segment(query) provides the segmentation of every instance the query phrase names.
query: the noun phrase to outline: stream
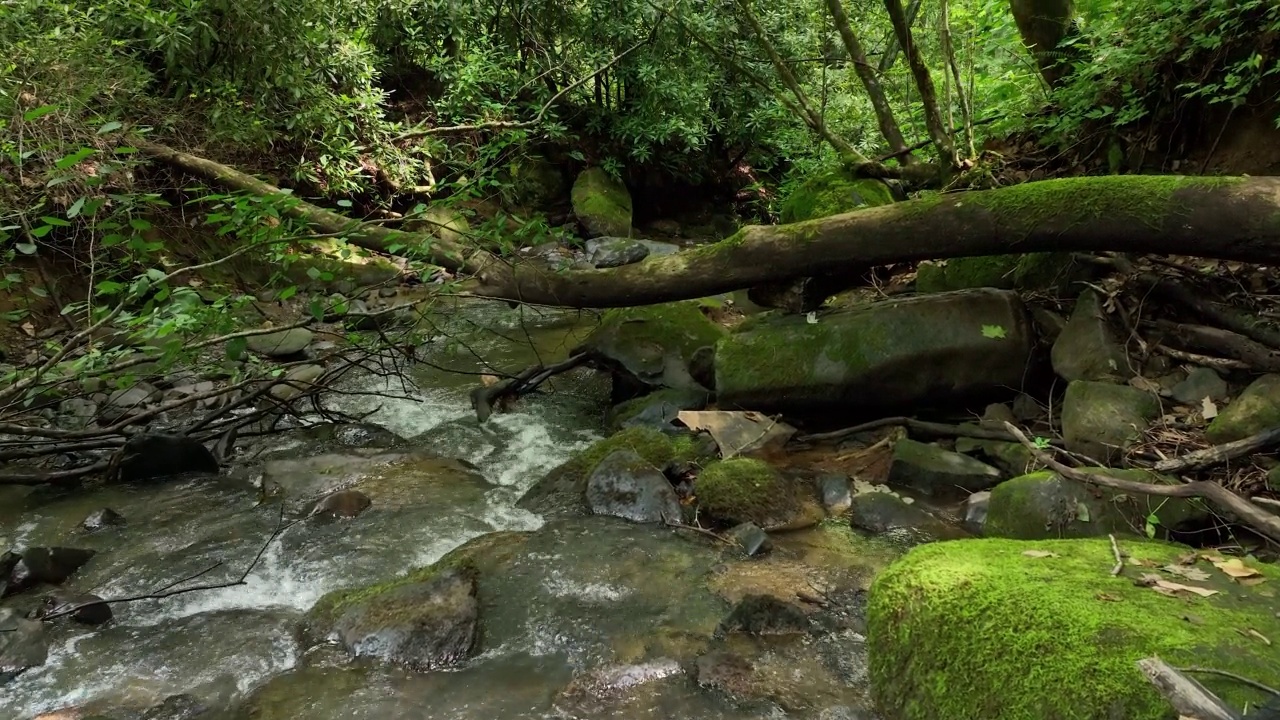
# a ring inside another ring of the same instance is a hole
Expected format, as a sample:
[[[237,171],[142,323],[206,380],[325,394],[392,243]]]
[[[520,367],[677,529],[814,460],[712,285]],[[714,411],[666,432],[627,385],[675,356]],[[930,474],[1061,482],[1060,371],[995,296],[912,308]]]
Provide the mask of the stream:
[[[490,303],[469,309],[454,318],[462,343],[439,343],[413,371],[417,386],[408,397],[336,395],[327,404],[350,413],[373,412],[368,420],[408,439],[407,447],[473,464],[428,463],[394,478],[395,494],[352,521],[297,523],[270,544],[241,585],[113,605],[115,619],[98,629],[63,621],[51,624],[49,661],[0,688],[0,718],[22,720],[72,706],[117,719],[190,717],[160,704],[178,694],[214,710],[201,718],[475,718],[863,718],[864,670],[857,654],[862,638],[848,628],[769,647],[721,647],[720,651],[752,654],[754,671],[735,682],[771,686],[767,701],[742,704],[697,686],[687,669],[729,607],[721,598],[741,596],[749,585],[795,583],[796,563],[775,564],[773,573],[721,560],[720,551],[656,529],[603,518],[549,521],[514,506],[531,483],[603,435],[609,380],[584,368],[554,379],[539,393],[479,427],[467,397],[479,378],[431,368],[429,364],[473,373],[485,371],[484,361],[507,371],[560,358],[591,327],[591,318],[558,312],[539,315]],[[176,481],[144,487],[113,486],[71,494],[0,488],[0,547],[59,545],[95,549],[98,554],[66,583],[66,589],[114,598],[142,594],[176,584],[235,582],[279,523],[280,504],[258,500],[263,461],[343,452],[370,442],[367,432],[275,438],[264,454],[212,480]],[[330,645],[307,651],[296,630],[305,613],[328,591],[373,583],[428,565],[469,540],[492,533],[535,530],[482,612],[481,653],[457,670],[422,673],[348,661]],[[105,506],[120,512],[128,524],[89,535],[78,527],[86,515]],[[403,394],[397,380],[364,375],[347,389]],[[790,543],[805,557],[826,552],[821,541],[799,534]],[[3,605],[28,609],[40,595],[27,593],[6,599]]]

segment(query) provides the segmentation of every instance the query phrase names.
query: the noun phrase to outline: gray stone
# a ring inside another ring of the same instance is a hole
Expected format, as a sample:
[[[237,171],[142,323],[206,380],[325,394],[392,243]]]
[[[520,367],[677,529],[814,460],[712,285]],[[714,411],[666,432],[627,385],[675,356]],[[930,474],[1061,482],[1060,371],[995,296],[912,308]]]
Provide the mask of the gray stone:
[[[1134,376],[1127,353],[1109,324],[1103,311],[1101,298],[1093,289],[1087,289],[1080,296],[1070,319],[1052,346],[1051,361],[1056,373],[1068,381],[1083,380],[1113,380],[1124,381]]]
[[[673,254],[680,251],[680,246],[671,243],[640,238],[636,238],[634,241],[643,245],[648,249],[650,256],[659,257]]]
[[[355,657],[368,657],[422,672],[456,664],[468,657],[476,638],[478,612],[475,577],[460,570],[445,570],[425,582],[409,584],[387,591],[346,611],[335,624],[335,631],[348,652]]]
[[[63,583],[96,554],[95,550],[61,547],[37,547],[24,550],[19,561],[12,568],[8,576],[7,594],[16,594],[42,583],[56,585]]]
[[[92,594],[58,592],[45,597],[42,604],[36,611],[36,618],[43,619],[55,614],[70,617],[73,621],[88,625],[101,625],[111,620],[113,616],[110,606],[102,601],[102,597]]]
[[[48,658],[48,644],[42,623],[22,618],[18,611],[11,608],[0,608],[0,685],[7,683],[26,670],[43,665]]]
[[[1205,397],[1215,401],[1221,401],[1228,397],[1228,385],[1214,370],[1207,368],[1195,368],[1188,373],[1186,379],[1174,386],[1171,392],[1173,398],[1179,402],[1189,405],[1199,406]]]
[[[305,328],[295,328],[259,335],[249,336],[246,340],[248,349],[255,353],[269,357],[287,357],[301,352],[310,343],[313,338],[312,332]]]
[[[967,498],[965,505],[964,525],[965,529],[974,534],[981,534],[987,518],[991,495],[990,491],[975,492]]]
[[[1064,441],[1068,449],[1105,463],[1118,459],[1126,449],[1141,439],[1153,419],[1158,416],[1160,408],[1157,396],[1149,392],[1129,386],[1079,380],[1069,383],[1062,404],[1061,424]]]
[[[825,507],[829,515],[838,515],[843,513],[851,507],[852,499],[850,480],[848,476],[839,474],[824,475],[818,479],[818,488]]]
[[[889,540],[902,547],[908,547],[929,542],[963,538],[969,535],[962,530],[944,522],[940,519],[890,493],[873,491],[858,494],[853,499],[850,511],[850,523],[855,528]]]
[[[1206,437],[1213,443],[1223,443],[1241,439],[1280,426],[1280,375],[1268,374],[1254,381],[1213,420],[1206,430]]]
[[[662,473],[634,452],[625,450],[611,453],[598,464],[588,477],[586,499],[594,514],[618,517],[635,522],[650,523],[662,522],[666,520],[677,521],[681,518],[681,508],[674,488]]]
[[[748,522],[739,524],[728,531],[727,536],[736,542],[744,554],[750,557],[769,552],[772,548],[773,544],[767,533],[756,524]]]
[[[111,527],[116,527],[126,525],[126,519],[116,511],[109,508],[102,508],[93,512],[82,521],[81,528],[87,532],[96,532]]]
[[[1033,397],[1025,393],[1019,393],[1012,403],[1011,408],[1016,420],[1024,422],[1039,418],[1045,413],[1039,402]]]
[[[77,427],[84,427],[93,421],[99,414],[99,408],[97,404],[86,398],[80,397],[73,397],[61,402],[59,406],[59,415],[67,419]]]
[[[117,390],[109,395],[104,405],[100,410],[100,418],[104,423],[113,424],[132,416],[139,414],[147,408],[148,404],[159,397],[159,390],[146,382],[140,382],[130,387]]]
[[[371,506],[372,502],[368,496],[358,490],[342,490],[330,494],[320,500],[308,515],[327,518],[341,518],[350,519],[358,516]]]
[[[208,449],[198,441],[184,436],[158,433],[147,433],[131,437],[123,447],[118,478],[123,482],[135,482],[162,479],[190,473],[207,474],[216,474],[221,470],[218,461]]]
[[[589,241],[586,246],[586,250],[589,260],[596,269],[612,268],[636,263],[642,261],[649,255],[650,251],[647,246],[637,241],[626,238],[612,237],[603,237]]]
[[[871,303],[816,315],[812,323],[804,315],[758,316],[718,343],[715,354],[717,403],[724,407],[748,407],[760,411],[801,412],[846,409],[852,405],[869,414],[981,400],[1024,383],[1034,356],[1035,339],[1024,306],[1016,293],[997,290],[971,290]]]
[[[303,394],[314,387],[314,382],[324,374],[325,370],[323,366],[315,364],[309,364],[296,367],[287,372],[278,384],[272,386],[269,391],[270,396],[282,401],[290,400]]]
[[[895,444],[889,478],[891,484],[911,488],[930,495],[958,490],[977,492],[994,486],[1002,480],[1001,473],[995,468],[965,455],[908,439],[902,439]]]

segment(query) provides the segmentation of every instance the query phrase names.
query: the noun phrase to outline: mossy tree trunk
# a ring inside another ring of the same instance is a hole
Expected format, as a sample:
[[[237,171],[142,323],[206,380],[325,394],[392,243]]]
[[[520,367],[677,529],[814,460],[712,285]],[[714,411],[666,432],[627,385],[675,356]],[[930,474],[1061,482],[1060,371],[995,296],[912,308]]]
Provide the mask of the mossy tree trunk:
[[[1050,87],[1058,86],[1069,70],[1068,57],[1060,48],[1070,32],[1073,9],[1072,0],[1010,0],[1011,10],[1023,41],[1035,60],[1043,78]]]
[[[891,151],[904,165],[913,162],[914,158],[909,151],[906,143],[886,95],[878,79],[876,70],[869,62],[864,48],[851,27],[848,16],[844,9],[842,0],[826,0],[828,10],[841,37],[858,77],[870,98],[877,117],[879,128]]]
[[[953,168],[958,164],[949,130],[943,123],[931,74],[917,46],[901,0],[884,0],[885,6],[912,73],[923,107],[926,126],[930,137],[939,155],[940,162],[946,167]]]
[[[613,269],[555,272],[538,265],[508,262],[491,254],[424,234],[400,232],[366,224],[297,200],[288,213],[325,233],[348,233],[353,244],[385,253],[396,243],[419,248],[436,264],[471,275],[465,291],[477,296],[568,307],[624,307],[703,297],[790,279],[859,272],[868,266],[931,259],[1056,251],[1108,251],[1177,254],[1280,265],[1280,177],[1192,178],[1129,175],[1062,179],[891,204],[789,225],[748,227],[721,242]],[[268,195],[281,193],[280,189],[215,162],[152,144],[138,143],[151,156],[223,186]]]

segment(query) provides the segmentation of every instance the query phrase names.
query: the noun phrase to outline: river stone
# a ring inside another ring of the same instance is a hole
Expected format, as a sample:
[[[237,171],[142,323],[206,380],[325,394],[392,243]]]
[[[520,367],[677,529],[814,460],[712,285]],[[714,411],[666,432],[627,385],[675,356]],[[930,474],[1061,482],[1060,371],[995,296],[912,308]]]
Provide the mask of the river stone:
[[[1079,296],[1073,314],[1051,348],[1051,359],[1054,370],[1061,377],[1069,381],[1084,380],[1093,381],[1106,380],[1125,381],[1134,376],[1127,353],[1111,327],[1102,308],[1102,300],[1096,291],[1088,288]]]
[[[932,445],[903,438],[895,443],[888,481],[892,484],[913,489],[929,495],[951,492],[957,489],[969,492],[985,490],[996,485],[1002,478],[998,470],[970,457]]]
[[[1226,382],[1213,370],[1209,368],[1198,367],[1193,369],[1188,373],[1187,377],[1172,388],[1171,394],[1174,399],[1183,404],[1199,407],[1205,398],[1215,401],[1221,401],[1227,399],[1229,390]]]
[[[604,315],[600,324],[571,354],[587,353],[591,360],[613,373],[615,401],[624,400],[655,389],[670,388],[706,392],[693,379],[689,369],[694,354],[701,348],[713,345],[726,335],[726,331],[707,317],[697,301],[672,303],[611,310]]]
[[[315,381],[321,377],[325,371],[323,366],[316,364],[308,364],[293,368],[286,373],[278,384],[272,386],[269,391],[270,396],[282,401],[287,401],[299,396],[311,389]]]
[[[0,687],[26,670],[43,665],[48,658],[48,644],[42,623],[25,619],[14,608],[0,608]]]
[[[811,484],[792,478],[785,478],[776,470],[760,460],[752,458],[733,458],[708,464],[697,477],[694,483],[694,492],[700,511],[709,518],[732,524],[752,522],[767,530],[793,530],[815,525],[825,519],[826,514]]]
[[[900,547],[910,547],[918,544],[966,537],[967,533],[946,523],[922,509],[906,503],[899,497],[889,492],[871,491],[861,493],[853,497],[849,515],[852,527],[886,539]]]
[[[160,391],[149,383],[139,382],[132,386],[114,391],[109,395],[99,411],[99,417],[102,422],[109,424],[115,424],[128,417],[136,415],[146,409],[149,403],[160,396]]]
[[[97,553],[93,550],[62,547],[37,547],[24,550],[19,561],[13,566],[8,577],[7,594],[18,593],[42,583],[57,585],[65,581]]]
[[[357,517],[371,506],[372,502],[368,496],[356,490],[342,490],[330,494],[319,501],[308,515],[332,518],[343,518],[348,519]]]
[[[278,358],[288,357],[299,353],[309,345],[313,338],[313,333],[304,327],[285,330],[246,337],[247,348],[260,355]]]
[[[716,634],[739,632],[750,635],[780,635],[804,633],[810,629],[810,622],[806,614],[792,603],[781,600],[772,595],[748,594],[740,600],[717,628]]]
[[[710,400],[710,393],[705,390],[689,388],[665,388],[619,404],[610,411],[610,425],[618,430],[629,427],[650,427],[666,433],[677,433],[683,430],[674,425],[680,412],[686,410],[703,410]]]
[[[919,546],[878,575],[870,591],[867,630],[872,695],[885,720],[928,720],[959,718],[1018,720],[1061,718],[1169,718],[1178,715],[1135,666],[1138,659],[1155,656],[1174,666],[1203,666],[1244,676],[1272,687],[1280,686],[1280,644],[1242,640],[1241,627],[1270,639],[1280,635],[1280,617],[1275,614],[1274,584],[1280,581],[1280,571],[1266,564],[1243,561],[1267,581],[1244,587],[1202,559],[1195,563],[1206,579],[1189,582],[1168,574],[1169,579],[1216,592],[1208,597],[1167,596],[1138,581],[1139,576],[1165,566],[1180,566],[1187,547],[1128,538],[1119,545],[1132,560],[1116,578],[1108,572],[1115,562],[1111,541],[1105,538],[1027,542],[988,538]],[[1234,707],[1256,706],[1266,694],[1231,678],[1196,673],[1196,680]]]
[[[179,435],[155,433],[145,433],[130,438],[123,447],[123,454],[119,469],[119,479],[123,482],[132,482],[162,479],[189,473],[216,474],[221,470],[218,461],[205,445],[194,439]]]
[[[359,490],[381,509],[391,510],[432,504],[432,497],[447,491],[450,495],[461,494],[482,496],[490,486],[475,469],[462,461],[442,458],[419,452],[390,452],[370,447],[297,459],[270,460],[263,466],[262,485],[268,492],[282,494],[287,509],[294,513],[307,513],[323,497],[340,490]]]
[[[1115,533],[1146,536],[1148,517],[1154,516],[1159,522],[1152,524],[1151,532],[1163,537],[1180,527],[1196,527],[1212,518],[1208,508],[1199,500],[1145,496],[1082,484],[1046,470],[1028,474],[1002,483],[991,491],[983,532],[988,536],[1027,540],[1100,536]],[[1087,471],[1131,481],[1158,484],[1178,484],[1175,479],[1138,469],[1091,468]]]
[[[98,595],[81,593],[55,593],[45,597],[41,605],[36,612],[37,619],[42,619],[54,614],[63,612],[75,608],[79,608],[67,615],[73,620],[82,624],[91,625],[100,625],[112,620],[113,614],[109,604],[99,602],[104,599]],[[86,603],[97,603],[91,605]]]
[[[599,515],[607,515],[642,523],[677,522],[681,517],[681,507],[674,489],[663,473],[632,451],[622,450],[610,454],[597,465],[588,478],[586,497],[593,513]]]
[[[1252,383],[1215,418],[1211,421],[1205,433],[1208,440],[1217,444],[1238,440],[1280,426],[1280,374],[1269,374],[1259,378]]]
[[[627,188],[599,167],[592,167],[580,173],[571,190],[571,200],[574,213],[589,237],[611,236],[626,237],[631,235],[632,213],[632,200]]]
[[[967,498],[965,504],[963,525],[966,530],[974,534],[983,534],[988,514],[991,495],[990,491],[975,492]]]
[[[746,556],[750,557],[769,552],[772,548],[772,542],[767,532],[755,524],[750,522],[740,524],[730,529],[727,533],[727,537],[736,542]]]
[[[475,578],[467,572],[447,570],[426,581],[403,586],[386,592],[348,609],[336,622],[335,631],[345,648],[353,657],[369,657],[415,670],[425,671],[456,664],[467,657],[476,639],[478,612]]]
[[[888,185],[876,179],[857,178],[843,168],[812,175],[792,190],[780,204],[780,218],[783,223],[794,223],[848,212],[859,208],[885,205],[893,202],[893,197]]]
[[[589,241],[586,245],[586,250],[589,260],[595,268],[601,269],[617,267],[637,263],[645,259],[650,254],[650,249],[645,245],[635,240],[619,237],[603,237]]]
[[[1120,457],[1124,450],[1140,440],[1154,418],[1159,415],[1160,407],[1158,398],[1150,392],[1131,386],[1079,380],[1068,385],[1062,404],[1061,425],[1065,445],[1070,450],[1103,462],[1110,462]]]
[[[851,406],[867,413],[945,405],[984,398],[1022,385],[1030,371],[1035,339],[1024,307],[1016,293],[994,290],[974,290],[879,302],[818,314],[812,323],[804,316],[758,316],[718,343],[716,350],[716,385],[718,405],[768,411],[846,410]]]
[[[126,524],[126,519],[116,511],[109,508],[102,508],[92,512],[81,522],[81,528],[87,532],[96,532],[111,527],[117,527]]]
[[[829,515],[840,515],[851,507],[852,497],[850,477],[840,474],[824,475],[818,479],[818,487],[821,494],[823,503]]]

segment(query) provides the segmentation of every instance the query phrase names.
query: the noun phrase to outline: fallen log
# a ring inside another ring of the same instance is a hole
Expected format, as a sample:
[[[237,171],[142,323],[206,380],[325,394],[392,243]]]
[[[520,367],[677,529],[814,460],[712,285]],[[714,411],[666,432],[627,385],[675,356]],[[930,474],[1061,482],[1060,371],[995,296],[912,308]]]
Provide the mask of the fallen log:
[[[1269,177],[1211,178],[1130,175],[1057,179],[990,190],[945,194],[789,225],[748,227],[720,242],[618,268],[561,272],[529,263],[509,263],[490,253],[422,233],[410,233],[362,223],[293,198],[284,212],[324,233],[345,233],[353,244],[380,252],[389,252],[397,245],[412,247],[436,264],[472,276],[463,289],[470,295],[565,307],[623,307],[702,297],[783,280],[855,272],[868,266],[929,259],[1052,251],[1177,254],[1280,265],[1280,178]],[[135,145],[150,157],[230,189],[285,197],[283,190],[219,163],[143,140]]]
[[[1170,704],[1180,717],[1194,718],[1198,720],[1240,720],[1241,716],[1232,708],[1202,685],[1156,657],[1150,657],[1137,661],[1137,666],[1146,678]]]

